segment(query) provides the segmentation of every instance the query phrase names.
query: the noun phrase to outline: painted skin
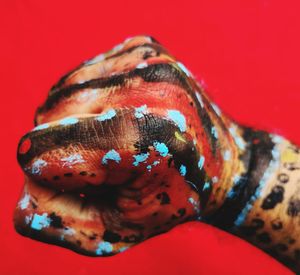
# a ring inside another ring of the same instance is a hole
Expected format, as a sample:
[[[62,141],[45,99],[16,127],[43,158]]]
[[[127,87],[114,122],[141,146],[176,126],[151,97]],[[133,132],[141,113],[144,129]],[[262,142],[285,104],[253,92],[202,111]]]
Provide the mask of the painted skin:
[[[138,36],[127,40],[110,51],[84,63],[62,78],[51,90],[45,103],[37,110],[35,120],[36,127],[22,138],[18,147],[17,159],[25,174],[25,186],[14,214],[15,229],[21,234],[31,238],[67,247],[83,254],[94,256],[114,255],[150,237],[169,230],[178,224],[192,220],[200,220],[235,234],[259,247],[296,271],[300,271],[300,243],[297,237],[299,230],[300,190],[298,186],[300,163],[299,148],[283,138],[261,131],[240,126],[230,120],[213,104],[189,71],[173,57],[152,37]]]

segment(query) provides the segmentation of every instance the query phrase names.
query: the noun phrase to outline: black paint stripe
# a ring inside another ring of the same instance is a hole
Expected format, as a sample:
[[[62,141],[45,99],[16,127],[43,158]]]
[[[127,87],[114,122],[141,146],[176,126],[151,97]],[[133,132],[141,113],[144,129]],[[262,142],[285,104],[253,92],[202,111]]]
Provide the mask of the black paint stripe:
[[[147,48],[155,51],[157,56],[161,53],[163,53],[168,54],[168,53],[165,48],[158,44],[144,43],[142,44],[136,45],[129,48],[125,50],[122,50],[110,56],[106,57],[103,61],[119,57],[123,55],[128,54],[139,48]],[[61,86],[63,85],[69,76],[78,70],[82,69],[84,67],[88,67],[93,65],[97,63],[91,64],[87,63],[94,59],[92,57],[91,59],[81,64],[66,74],[59,80],[57,84],[54,85],[51,89],[49,93],[49,97],[50,96],[60,91]]]
[[[208,222],[227,231],[234,226],[234,222],[241,211],[255,192],[264,173],[269,166],[272,159],[272,150],[274,145],[268,133],[261,131],[255,131],[249,128],[244,128],[244,133],[243,137],[250,147],[243,157],[244,165],[249,168],[245,174],[241,175],[241,179],[235,186],[235,196],[232,198],[226,198],[222,206],[212,215],[206,218]],[[253,140],[259,140],[259,143],[253,143]]]
[[[122,86],[129,80],[135,77],[141,77],[146,82],[165,82],[180,86],[188,92],[197,107],[197,111],[213,152],[214,153],[216,152],[217,142],[212,136],[211,132],[211,128],[213,125],[211,120],[205,109],[202,108],[196,97],[195,93],[190,84],[188,79],[183,72],[170,64],[167,63],[151,64],[148,67],[140,69],[135,69],[127,73],[110,76],[110,77],[94,79],[81,84],[74,84],[62,89],[58,92],[48,97],[45,104],[37,110],[37,114],[49,110],[62,99],[68,97],[82,89],[93,88],[93,89],[100,88],[106,88],[118,86]]]
[[[190,182],[192,187],[196,186],[201,197],[202,203],[207,201],[209,194],[202,192],[204,181],[206,174],[203,168],[201,171],[198,167],[199,154],[190,136],[186,133],[182,133],[183,137],[189,142],[185,143],[177,140],[174,133],[179,131],[179,127],[170,120],[153,114],[146,114],[140,118],[134,117],[134,109],[129,110],[118,109],[115,117],[102,122],[98,121],[93,117],[82,118],[75,124],[64,126],[60,125],[37,131],[30,132],[21,139],[19,147],[23,141],[29,138],[31,141],[31,146],[29,150],[26,154],[18,154],[17,157],[20,164],[23,168],[35,157],[39,157],[44,153],[60,148],[65,148],[71,145],[90,150],[97,149],[103,150],[118,149],[118,145],[127,149],[129,145],[134,145],[137,154],[150,151],[150,146],[153,146],[154,141],[165,143],[169,147],[169,152],[173,158],[175,167],[178,171],[182,164],[186,166],[187,170],[185,178],[188,185]],[[136,142],[132,144],[133,133],[136,133]]]
[[[118,110],[117,115],[110,120],[102,121],[95,120],[96,116],[91,117],[79,118],[77,123],[68,125],[57,125],[41,130],[29,132],[20,140],[19,147],[25,139],[30,139],[31,143],[31,146],[29,150],[26,154],[19,154],[17,155],[20,165],[23,166],[35,157],[38,157],[42,154],[49,151],[60,148],[65,148],[71,145],[75,146],[77,145],[86,149],[112,149],[117,147],[117,144],[123,141],[122,145],[126,146],[126,138],[130,140],[129,134],[130,135],[134,129],[134,125],[128,122],[130,121],[134,121],[134,114],[133,110]],[[128,131],[124,131],[125,128]]]
[[[56,105],[61,99],[70,97],[74,93],[80,90],[84,89],[88,89],[107,88],[119,86],[124,86],[125,82],[132,79],[136,77],[140,77],[146,82],[167,82],[172,84],[181,86],[186,89],[188,89],[188,83],[179,71],[173,66],[169,64],[163,63],[155,64],[147,66],[149,67],[139,69],[135,69],[129,72],[117,75],[113,75],[108,77],[93,79],[80,84],[73,84],[67,87],[61,89],[60,91],[53,94],[48,97],[44,105],[39,110],[39,112],[47,111]]]

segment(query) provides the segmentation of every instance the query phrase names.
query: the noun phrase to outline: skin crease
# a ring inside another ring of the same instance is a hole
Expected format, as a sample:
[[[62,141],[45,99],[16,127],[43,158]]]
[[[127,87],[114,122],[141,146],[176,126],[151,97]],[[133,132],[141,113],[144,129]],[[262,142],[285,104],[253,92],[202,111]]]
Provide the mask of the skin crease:
[[[281,137],[257,130],[239,126],[224,115],[211,101],[189,71],[173,57],[153,38],[146,36],[138,36],[127,40],[110,51],[84,63],[62,78],[51,90],[46,101],[36,112],[35,121],[37,127],[21,138],[18,148],[17,158],[25,174],[24,189],[14,213],[15,229],[24,236],[70,248],[79,253],[94,256],[103,256],[116,254],[150,237],[169,230],[178,224],[192,220],[199,220],[209,223],[243,238],[271,255],[295,271],[300,273],[300,245],[297,236],[299,230],[300,190],[298,186],[300,165],[299,148]]]

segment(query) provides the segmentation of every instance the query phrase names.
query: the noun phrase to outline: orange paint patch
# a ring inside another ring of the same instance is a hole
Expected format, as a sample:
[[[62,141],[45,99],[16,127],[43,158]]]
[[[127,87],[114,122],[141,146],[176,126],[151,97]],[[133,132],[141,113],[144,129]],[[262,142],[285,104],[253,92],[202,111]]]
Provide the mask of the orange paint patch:
[[[26,138],[20,146],[19,149],[19,154],[26,154],[28,152],[31,147],[31,141],[28,137],[27,140]]]

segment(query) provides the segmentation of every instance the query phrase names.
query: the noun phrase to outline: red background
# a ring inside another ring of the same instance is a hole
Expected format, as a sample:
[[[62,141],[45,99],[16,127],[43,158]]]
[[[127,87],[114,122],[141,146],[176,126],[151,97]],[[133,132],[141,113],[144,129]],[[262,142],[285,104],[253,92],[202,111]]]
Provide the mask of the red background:
[[[108,258],[91,258],[79,255],[62,248],[41,243],[17,235],[13,229],[12,214],[23,184],[23,175],[16,161],[16,149],[19,138],[33,126],[33,116],[35,109],[46,97],[46,93],[61,75],[88,58],[109,49],[129,36],[140,34],[151,34],[164,45],[193,72],[199,80],[204,80],[211,96],[223,111],[239,122],[281,134],[300,144],[299,116],[300,90],[299,65],[300,57],[300,40],[299,1],[254,0],[244,1],[157,1],[66,1],[2,0],[0,9],[1,59],[0,73],[1,81],[1,158],[0,241],[1,247],[0,274],[103,274],[195,274],[288,274],[289,272],[270,258],[248,244],[220,231],[196,222],[180,226],[168,233],[147,241],[124,253]]]

